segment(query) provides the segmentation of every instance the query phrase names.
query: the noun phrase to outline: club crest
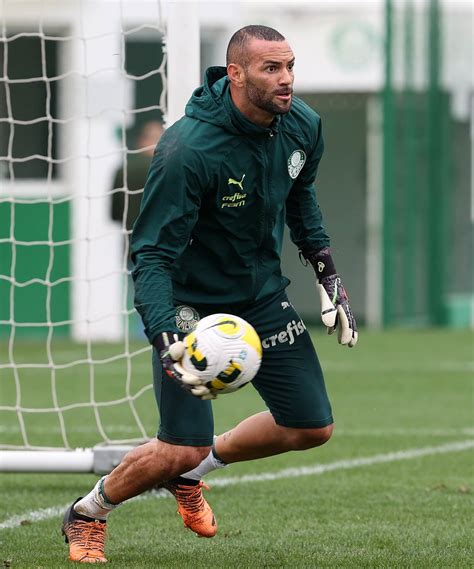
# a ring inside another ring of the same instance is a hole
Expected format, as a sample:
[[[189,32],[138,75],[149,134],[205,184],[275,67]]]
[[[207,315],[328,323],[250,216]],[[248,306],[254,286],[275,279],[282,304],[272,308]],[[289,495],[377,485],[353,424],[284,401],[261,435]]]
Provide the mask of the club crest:
[[[288,159],[288,173],[292,179],[296,179],[304,165],[306,160],[306,153],[302,150],[294,150]]]
[[[193,330],[197,325],[200,319],[198,312],[194,308],[185,305],[181,305],[176,308],[175,316],[176,320],[176,324],[179,330],[183,332],[187,333]]]

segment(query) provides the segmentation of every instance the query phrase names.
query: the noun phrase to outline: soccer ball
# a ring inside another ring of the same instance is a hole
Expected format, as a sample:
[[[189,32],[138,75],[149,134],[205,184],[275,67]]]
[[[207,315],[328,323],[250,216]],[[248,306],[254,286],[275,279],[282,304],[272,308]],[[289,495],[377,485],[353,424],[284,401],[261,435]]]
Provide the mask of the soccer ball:
[[[185,351],[181,364],[185,370],[200,378],[206,386],[218,394],[225,394],[233,392],[250,382],[256,375],[260,367],[262,356],[262,348],[260,339],[254,328],[244,319],[230,314],[218,313],[206,317],[199,321],[195,329],[184,337]]]

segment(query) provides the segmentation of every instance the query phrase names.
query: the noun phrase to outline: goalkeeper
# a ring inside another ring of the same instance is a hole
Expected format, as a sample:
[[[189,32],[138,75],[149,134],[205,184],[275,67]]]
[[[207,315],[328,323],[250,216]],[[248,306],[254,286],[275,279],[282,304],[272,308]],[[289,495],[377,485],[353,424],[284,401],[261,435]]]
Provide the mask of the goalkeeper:
[[[160,484],[175,495],[183,522],[198,535],[211,537],[218,531],[214,514],[202,494],[202,475],[231,463],[316,447],[328,441],[333,431],[333,419],[320,364],[307,329],[285,293],[289,280],[281,273],[280,256],[285,222],[289,226],[291,238],[304,258],[315,270],[323,320],[330,333],[335,332],[341,344],[351,347],[357,343],[356,325],[345,291],[335,267],[314,188],[316,173],[324,149],[320,117],[302,101],[293,96],[294,56],[289,43],[278,31],[264,26],[246,26],[232,35],[227,52],[227,67],[208,68],[204,85],[196,89],[187,105],[184,117],[165,131],[151,165],[138,218],[132,236],[132,259],[134,263],[135,305],[142,318],[153,350],[154,389],[161,417],[157,438],[132,450],[110,474],[100,479],[90,493],[74,502],[65,514],[63,532],[70,545],[70,559],[85,562],[106,562],[104,551],[107,515],[122,502]],[[252,382],[269,410],[247,418],[230,431],[214,438],[212,400],[216,395],[178,365],[184,349],[180,340],[203,316],[218,312],[234,313],[250,322],[257,330],[264,348],[261,368]]]

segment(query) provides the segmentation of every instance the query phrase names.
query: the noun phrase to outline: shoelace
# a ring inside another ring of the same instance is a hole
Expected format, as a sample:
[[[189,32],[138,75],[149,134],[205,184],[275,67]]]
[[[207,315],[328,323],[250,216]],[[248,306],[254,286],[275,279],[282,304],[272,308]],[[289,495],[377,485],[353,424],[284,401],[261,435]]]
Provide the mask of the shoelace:
[[[179,504],[184,506],[187,512],[196,513],[203,509],[204,504],[204,500],[201,489],[204,488],[209,491],[209,487],[201,480],[198,485],[188,488],[178,485],[175,490]]]
[[[98,522],[87,522],[79,520],[69,525],[70,536],[68,536],[69,540],[86,549],[103,554],[105,543],[105,524]]]

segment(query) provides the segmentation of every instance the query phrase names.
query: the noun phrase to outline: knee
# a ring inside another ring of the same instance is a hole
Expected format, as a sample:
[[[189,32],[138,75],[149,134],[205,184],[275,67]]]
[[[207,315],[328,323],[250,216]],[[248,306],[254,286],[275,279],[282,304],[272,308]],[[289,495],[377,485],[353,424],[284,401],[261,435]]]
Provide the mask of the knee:
[[[297,429],[293,440],[293,450],[305,450],[323,445],[331,438],[334,425],[333,424],[320,428]]]
[[[211,449],[211,447],[187,447],[187,451],[181,458],[181,463],[179,469],[184,468],[183,472],[194,469],[196,467],[208,456]]]
[[[137,469],[149,470],[152,472],[166,472],[166,476],[171,477],[195,468],[209,454],[211,447],[196,447],[176,445],[167,443],[158,439],[156,439],[144,445],[138,447],[126,455],[123,462],[128,463],[133,463]]]

